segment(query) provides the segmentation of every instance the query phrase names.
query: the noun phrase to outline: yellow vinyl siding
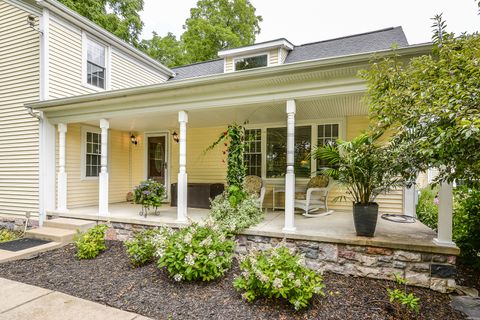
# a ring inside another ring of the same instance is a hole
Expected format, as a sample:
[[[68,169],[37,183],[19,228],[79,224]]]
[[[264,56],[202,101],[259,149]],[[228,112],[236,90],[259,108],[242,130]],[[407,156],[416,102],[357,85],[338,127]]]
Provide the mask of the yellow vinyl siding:
[[[113,90],[131,87],[165,82],[167,79],[163,76],[162,76],[157,72],[152,71],[148,68],[137,63],[113,49],[111,55],[111,89]]]
[[[234,71],[233,60],[235,59],[231,57],[226,57],[225,60],[225,66],[224,71],[226,72],[230,72]]]
[[[5,1],[0,0],[0,214],[15,214],[24,215],[26,211],[38,212],[38,176],[39,150],[38,121],[27,113],[22,104],[31,101],[39,100],[39,49],[40,42],[39,33],[26,26],[26,20],[29,13]]]
[[[50,31],[49,54],[50,60],[49,67],[50,85],[49,99],[86,94],[96,92],[95,90],[86,87],[82,85],[82,38],[81,31],[72,27],[67,27],[55,19],[50,19]]]

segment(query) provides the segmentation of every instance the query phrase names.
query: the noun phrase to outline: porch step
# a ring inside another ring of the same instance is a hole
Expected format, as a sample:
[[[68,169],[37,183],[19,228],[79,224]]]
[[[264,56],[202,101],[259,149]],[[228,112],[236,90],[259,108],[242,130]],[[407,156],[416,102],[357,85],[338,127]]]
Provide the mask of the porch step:
[[[76,234],[76,230],[66,229],[61,229],[53,227],[42,227],[34,229],[28,230],[25,234],[25,238],[30,238],[43,240],[57,242],[64,244],[69,243],[73,240],[73,238]]]
[[[83,232],[96,225],[95,221],[90,221],[77,219],[61,218],[54,218],[56,219],[46,220],[43,225],[46,227],[71,230],[77,231],[75,230],[81,230],[79,231]]]

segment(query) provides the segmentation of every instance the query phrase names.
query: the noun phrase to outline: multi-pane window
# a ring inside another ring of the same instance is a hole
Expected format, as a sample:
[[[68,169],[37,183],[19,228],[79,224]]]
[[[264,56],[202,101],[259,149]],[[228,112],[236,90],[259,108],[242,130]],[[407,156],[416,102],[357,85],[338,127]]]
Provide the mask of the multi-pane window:
[[[249,129],[245,131],[246,146],[245,153],[245,162],[247,169],[247,175],[255,175],[261,177],[262,162],[261,145],[261,129]]]
[[[106,50],[105,46],[103,46],[93,41],[89,40],[87,42],[87,83],[94,86],[105,89],[105,83],[106,73],[105,60]]]
[[[284,127],[280,128],[267,128],[267,159],[266,168],[267,178],[276,178],[283,177],[286,172],[287,128]],[[311,163],[309,155],[311,150],[311,126],[299,126],[295,128],[295,139],[294,168],[296,176],[306,178],[311,176]]]
[[[85,177],[98,177],[100,172],[101,164],[101,136],[99,133],[91,132],[86,132],[86,141],[85,139],[86,144],[85,148],[86,152],[85,165],[86,165],[85,172]]]
[[[318,138],[317,143],[319,147],[327,145],[335,142],[339,137],[339,125],[337,124],[325,124],[321,125],[318,125]],[[317,159],[317,169],[320,170],[324,168],[332,167],[327,163],[327,161],[319,159],[318,161]]]
[[[234,60],[235,68],[236,71],[241,70],[251,69],[260,67],[264,67],[268,65],[268,56],[269,55],[266,54],[262,55],[254,56],[242,58],[238,58]]]

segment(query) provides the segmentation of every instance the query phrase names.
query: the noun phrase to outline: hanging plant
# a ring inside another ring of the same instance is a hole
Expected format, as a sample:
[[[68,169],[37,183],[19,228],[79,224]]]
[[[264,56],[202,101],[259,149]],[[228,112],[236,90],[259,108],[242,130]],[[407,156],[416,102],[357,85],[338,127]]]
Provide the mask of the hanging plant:
[[[243,190],[243,184],[246,174],[246,168],[244,155],[246,146],[245,135],[245,130],[244,126],[236,124],[230,124],[225,132],[223,132],[215,142],[206,149],[206,152],[212,150],[218,145],[222,143],[225,148],[222,153],[227,156],[227,178],[226,176],[228,199],[232,206],[236,207],[242,200],[246,198],[246,194]],[[221,162],[225,162],[224,158]]]

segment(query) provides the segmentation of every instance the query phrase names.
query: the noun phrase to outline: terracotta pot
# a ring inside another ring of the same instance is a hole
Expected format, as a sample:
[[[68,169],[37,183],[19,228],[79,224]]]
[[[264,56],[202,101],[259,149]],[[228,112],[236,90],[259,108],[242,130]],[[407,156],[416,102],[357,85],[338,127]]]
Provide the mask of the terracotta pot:
[[[357,235],[358,236],[374,237],[377,222],[378,212],[378,203],[369,203],[368,205],[360,204],[353,204],[353,213],[354,223]]]

